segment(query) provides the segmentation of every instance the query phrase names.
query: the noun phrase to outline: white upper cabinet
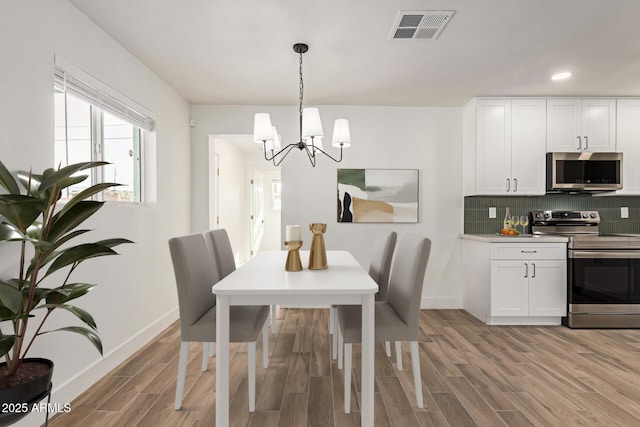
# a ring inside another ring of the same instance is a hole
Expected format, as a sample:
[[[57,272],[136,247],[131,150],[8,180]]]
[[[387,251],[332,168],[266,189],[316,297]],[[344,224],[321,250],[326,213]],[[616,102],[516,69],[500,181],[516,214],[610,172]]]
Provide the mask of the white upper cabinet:
[[[581,151],[598,152],[616,152],[616,99],[582,99],[548,98],[547,103],[547,152],[577,152]]]
[[[640,159],[640,99],[621,99],[617,101],[617,151],[623,153],[623,189],[615,193],[618,195],[639,195],[640,193]]]
[[[546,99],[513,99],[511,113],[511,128],[512,146],[511,161],[512,169],[511,174],[514,181],[513,195],[541,195],[545,193],[546,176],[545,172],[546,168],[545,152],[546,140]]]
[[[476,114],[477,118],[476,127],[477,131],[476,152],[476,194],[506,194],[510,191],[511,167],[511,101],[503,99],[489,100],[482,99],[477,102]]]
[[[475,136],[475,177],[474,192],[466,192],[478,195],[541,195],[545,193],[546,102],[544,99],[477,99],[475,106],[475,116],[466,111],[465,119],[475,121],[475,129],[470,129],[469,133]]]

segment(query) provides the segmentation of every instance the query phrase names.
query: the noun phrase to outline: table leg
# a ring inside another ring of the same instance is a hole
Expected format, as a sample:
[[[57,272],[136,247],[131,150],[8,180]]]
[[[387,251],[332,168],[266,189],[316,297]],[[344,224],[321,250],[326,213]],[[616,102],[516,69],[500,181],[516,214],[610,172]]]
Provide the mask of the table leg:
[[[216,304],[216,341],[217,345],[216,358],[216,427],[228,427],[229,423],[229,329],[230,317],[229,296],[217,295]]]
[[[374,423],[374,357],[375,325],[374,300],[374,294],[368,294],[363,296],[362,303],[362,377],[361,382],[362,386],[361,403],[362,401],[361,414],[361,427],[373,427]]]

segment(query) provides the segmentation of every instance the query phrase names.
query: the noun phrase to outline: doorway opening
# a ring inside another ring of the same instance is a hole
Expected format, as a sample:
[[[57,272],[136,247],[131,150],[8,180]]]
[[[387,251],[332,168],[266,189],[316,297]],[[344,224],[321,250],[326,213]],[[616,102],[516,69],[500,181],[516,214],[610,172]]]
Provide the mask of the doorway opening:
[[[253,143],[251,135],[215,135],[209,137],[209,229],[225,228],[228,232],[238,266],[260,251],[281,249],[281,180],[280,169],[266,166],[258,144]]]

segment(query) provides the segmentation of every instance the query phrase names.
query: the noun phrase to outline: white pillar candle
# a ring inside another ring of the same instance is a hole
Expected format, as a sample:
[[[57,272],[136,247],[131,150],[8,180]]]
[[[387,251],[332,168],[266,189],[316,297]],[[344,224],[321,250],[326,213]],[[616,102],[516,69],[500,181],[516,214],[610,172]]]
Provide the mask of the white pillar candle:
[[[286,228],[286,237],[285,241],[290,242],[296,241],[300,241],[301,239],[301,226],[299,225],[287,225]]]

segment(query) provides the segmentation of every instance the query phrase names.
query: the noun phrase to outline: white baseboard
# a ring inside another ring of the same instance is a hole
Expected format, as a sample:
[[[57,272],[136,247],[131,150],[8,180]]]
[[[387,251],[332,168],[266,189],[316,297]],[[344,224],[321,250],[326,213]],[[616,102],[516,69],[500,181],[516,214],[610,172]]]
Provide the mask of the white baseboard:
[[[178,308],[176,307],[122,344],[82,371],[58,387],[54,384],[50,403],[58,403],[61,405],[71,402],[83,393],[98,381],[170,326],[179,316]],[[14,425],[18,427],[41,426],[44,422],[44,413],[32,413]]]
[[[463,309],[463,301],[462,297],[423,297],[421,300],[421,309]]]

